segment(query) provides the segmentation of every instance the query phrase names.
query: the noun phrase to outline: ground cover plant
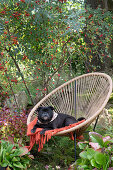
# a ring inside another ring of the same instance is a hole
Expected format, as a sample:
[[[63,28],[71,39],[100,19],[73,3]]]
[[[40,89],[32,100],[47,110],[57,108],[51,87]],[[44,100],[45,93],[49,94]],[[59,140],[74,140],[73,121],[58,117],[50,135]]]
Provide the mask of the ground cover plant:
[[[99,134],[95,132],[89,132],[89,137],[90,135],[91,142],[87,143],[88,142],[79,143],[79,147],[84,150],[80,153],[80,159],[77,160],[78,168],[79,169],[90,169],[92,170],[94,168],[106,170],[110,168],[108,167],[113,167],[113,154],[112,156],[113,150],[112,146],[113,142],[113,139],[110,138],[110,136],[108,136],[104,138]],[[89,145],[89,146],[87,145],[88,143]]]
[[[0,166],[6,168],[10,170],[10,168],[14,169],[15,170],[24,169],[28,168],[26,167],[29,166],[31,158],[33,158],[33,156],[28,153],[28,149],[22,146],[20,148],[19,144],[12,144],[11,142],[3,140],[1,140],[0,143]]]

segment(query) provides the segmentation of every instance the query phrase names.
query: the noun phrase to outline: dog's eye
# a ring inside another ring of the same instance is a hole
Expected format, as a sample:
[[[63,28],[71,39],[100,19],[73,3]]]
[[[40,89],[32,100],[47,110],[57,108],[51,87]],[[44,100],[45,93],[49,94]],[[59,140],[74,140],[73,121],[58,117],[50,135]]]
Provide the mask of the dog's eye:
[[[47,109],[43,109],[44,112],[47,112],[49,110]]]

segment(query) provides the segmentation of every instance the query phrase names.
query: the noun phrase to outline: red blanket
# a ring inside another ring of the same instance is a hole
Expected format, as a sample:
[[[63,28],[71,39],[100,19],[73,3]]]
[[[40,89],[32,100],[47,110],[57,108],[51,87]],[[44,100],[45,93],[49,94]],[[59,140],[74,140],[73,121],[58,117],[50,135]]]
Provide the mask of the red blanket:
[[[76,126],[86,120],[83,120],[73,124],[71,124],[68,126],[61,128],[50,130],[46,131],[44,135],[40,135],[40,130],[41,132],[42,128],[37,128],[35,133],[31,133],[31,128],[32,130],[37,121],[37,118],[35,118],[28,126],[27,131],[27,135],[30,136],[30,146],[26,146],[29,150],[30,151],[34,145],[35,143],[39,145],[38,150],[39,152],[43,147],[43,146],[47,140],[48,142],[49,138],[50,140],[52,136],[61,131],[66,130],[68,129]],[[73,132],[70,132],[69,136],[73,141],[74,139]]]

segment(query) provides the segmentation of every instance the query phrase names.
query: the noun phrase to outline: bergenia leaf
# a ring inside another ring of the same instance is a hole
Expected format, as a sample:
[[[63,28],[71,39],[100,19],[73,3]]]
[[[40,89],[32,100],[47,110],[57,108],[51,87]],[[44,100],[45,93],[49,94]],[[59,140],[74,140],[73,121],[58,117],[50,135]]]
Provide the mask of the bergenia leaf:
[[[97,163],[102,166],[106,164],[106,158],[104,154],[99,152],[96,152],[94,156],[94,158],[96,162]]]
[[[89,146],[90,144],[91,146],[94,150],[98,150],[100,147],[101,146],[97,143],[89,142]]]
[[[103,138],[104,143],[105,142],[110,140],[111,139],[110,136],[107,136]]]
[[[98,170],[96,169],[100,167],[98,165],[95,160],[96,159],[93,159],[90,161],[92,166],[97,168],[93,169],[94,170]]]
[[[90,161],[94,156],[95,152],[92,148],[88,148],[87,151],[87,157]]]
[[[86,159],[87,159],[87,152],[85,151],[83,151],[79,154],[81,158]]]
[[[28,150],[26,147],[20,147],[20,152],[21,152],[20,156],[26,155],[29,151]]]
[[[78,145],[80,149],[84,149],[87,145],[87,142],[78,142]]]
[[[102,147],[103,147],[103,142],[104,144],[102,136],[99,134],[95,132],[89,132],[89,136],[90,136],[92,142],[97,143]]]

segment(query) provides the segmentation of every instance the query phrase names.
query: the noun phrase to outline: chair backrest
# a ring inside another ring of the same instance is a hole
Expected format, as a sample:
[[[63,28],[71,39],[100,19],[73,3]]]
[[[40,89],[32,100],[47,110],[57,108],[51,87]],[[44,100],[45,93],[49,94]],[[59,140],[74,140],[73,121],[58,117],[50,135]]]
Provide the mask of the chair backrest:
[[[86,118],[86,120],[91,118],[91,121],[93,121],[103,109],[107,103],[109,99],[110,95],[112,91],[112,79],[107,75],[103,73],[88,73],[90,74],[85,74],[81,76],[75,78],[65,83],[57,88],[47,95],[38,103],[37,103],[31,111],[28,117],[27,124],[28,124],[36,117],[35,112],[36,109],[40,106],[50,106],[50,105],[54,107],[56,112],[64,113],[75,116],[77,118],[81,117],[81,116]]]

